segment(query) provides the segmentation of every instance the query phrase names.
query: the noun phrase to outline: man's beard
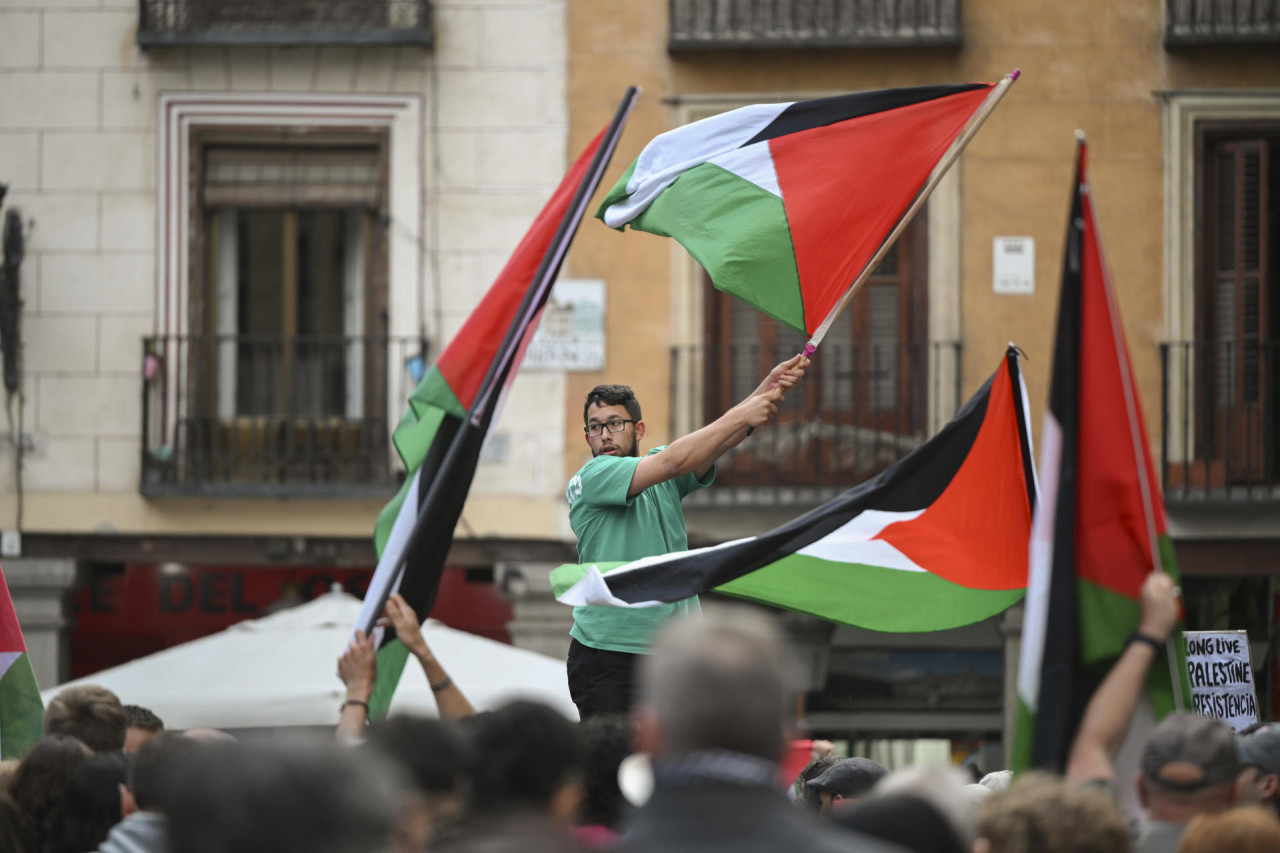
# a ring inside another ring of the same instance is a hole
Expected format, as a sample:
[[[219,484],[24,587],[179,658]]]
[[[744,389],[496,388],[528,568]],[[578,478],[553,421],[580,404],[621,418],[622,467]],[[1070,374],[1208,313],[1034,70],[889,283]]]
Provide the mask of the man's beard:
[[[615,444],[614,446],[619,451],[616,455],[621,458],[634,457],[638,457],[638,441],[633,441],[629,450],[624,450],[621,445]],[[593,458],[601,455],[601,451],[593,451]]]

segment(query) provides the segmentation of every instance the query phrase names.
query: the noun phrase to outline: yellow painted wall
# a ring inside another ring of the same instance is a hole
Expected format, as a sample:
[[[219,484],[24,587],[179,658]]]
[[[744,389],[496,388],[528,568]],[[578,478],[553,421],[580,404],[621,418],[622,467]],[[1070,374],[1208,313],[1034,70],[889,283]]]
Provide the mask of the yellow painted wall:
[[[1280,88],[1280,52],[1273,49],[1168,53],[1163,46],[1163,0],[1081,0],[1071,4],[1019,0],[962,0],[963,49],[666,52],[667,4],[661,0],[569,0],[570,145],[581,146],[604,121],[627,84],[645,88],[606,183],[613,183],[647,140],[676,123],[672,100],[696,95],[779,94],[798,97],[884,87],[997,79],[1016,66],[1024,73],[969,148],[961,163],[963,211],[962,256],[963,393],[971,393],[993,369],[1008,339],[1019,343],[1031,357],[1026,367],[1036,427],[1044,405],[1077,127],[1088,134],[1094,193],[1152,442],[1159,442],[1161,394],[1158,343],[1164,340],[1163,259],[1163,150],[1161,92],[1172,89]],[[605,277],[609,283],[609,378],[626,377],[644,391],[644,402],[665,390],[672,260],[684,251],[672,241],[631,232],[621,236],[591,222],[581,232],[572,261],[575,275]],[[992,291],[992,237],[1031,236],[1036,240],[1036,290],[1033,296],[995,295]],[[591,387],[598,376],[572,376],[568,396],[572,423],[581,415],[573,392]]]

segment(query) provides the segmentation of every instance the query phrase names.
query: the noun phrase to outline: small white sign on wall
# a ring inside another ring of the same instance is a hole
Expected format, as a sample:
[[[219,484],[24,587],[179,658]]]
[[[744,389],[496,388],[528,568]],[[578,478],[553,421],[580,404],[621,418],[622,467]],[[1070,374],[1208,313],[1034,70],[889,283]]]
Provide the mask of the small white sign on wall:
[[[993,289],[996,294],[1034,294],[1035,242],[1033,237],[995,237],[993,241]]]
[[[605,282],[601,280],[586,280],[562,279],[556,283],[550,295],[538,329],[525,355],[524,368],[532,370],[567,370],[590,371],[603,369],[605,364]]]

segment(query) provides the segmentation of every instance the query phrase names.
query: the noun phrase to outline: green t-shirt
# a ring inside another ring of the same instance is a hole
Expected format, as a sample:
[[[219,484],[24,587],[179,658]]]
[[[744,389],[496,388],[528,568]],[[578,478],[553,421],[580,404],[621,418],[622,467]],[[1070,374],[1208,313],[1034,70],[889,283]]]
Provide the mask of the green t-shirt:
[[[590,460],[570,481],[566,491],[571,526],[578,540],[578,554],[580,563],[628,561],[685,550],[689,547],[681,500],[692,491],[710,485],[714,478],[714,467],[701,480],[691,473],[653,485],[631,499],[626,496],[640,458],[603,455]],[[700,614],[697,596],[673,603],[634,609],[606,606],[575,606],[571,636],[585,645],[600,649],[637,654],[647,652],[654,630],[676,614]],[[650,450],[650,455],[662,451],[663,446]]]

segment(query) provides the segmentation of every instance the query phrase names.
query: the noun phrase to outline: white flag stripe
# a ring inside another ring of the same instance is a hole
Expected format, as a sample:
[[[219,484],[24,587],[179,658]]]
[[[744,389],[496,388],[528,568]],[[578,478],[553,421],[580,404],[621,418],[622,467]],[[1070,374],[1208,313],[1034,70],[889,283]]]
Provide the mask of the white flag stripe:
[[[379,603],[398,591],[401,577],[395,570],[411,535],[418,515],[419,504],[420,468],[414,472],[410,487],[406,493],[363,600],[357,626],[370,624],[382,614],[372,612]],[[381,645],[383,629],[377,627],[373,633],[375,648]]]
[[[659,601],[627,602],[613,595],[609,589],[603,575],[597,567],[593,565],[582,578],[559,597],[561,603],[575,606],[598,605],[608,605],[631,608],[651,607],[664,603]]]
[[[1054,531],[1063,439],[1061,426],[1051,412],[1046,412],[1043,427],[1039,473],[1044,485],[1033,521],[1029,549],[1029,571],[1023,621],[1022,641],[1018,671],[1017,690],[1019,697],[1033,713],[1037,710],[1047,622],[1054,543]]]
[[[719,166],[754,184],[780,198],[782,194],[770,146],[766,140],[713,158],[708,162]]]
[[[633,171],[626,188],[630,196],[609,207],[604,214],[604,222],[611,227],[619,227],[637,216],[684,172],[712,159],[733,151],[755,136],[792,103],[752,105],[718,115],[671,130],[654,138],[637,157]]]
[[[5,674],[12,665],[24,652],[14,651],[12,652],[4,652],[0,653],[0,679]]]
[[[796,553],[835,562],[855,562],[890,569],[917,572],[926,571],[888,542],[874,539],[889,525],[901,521],[910,521],[920,516],[925,511],[893,512],[874,510],[866,510],[816,542],[801,549]]]

